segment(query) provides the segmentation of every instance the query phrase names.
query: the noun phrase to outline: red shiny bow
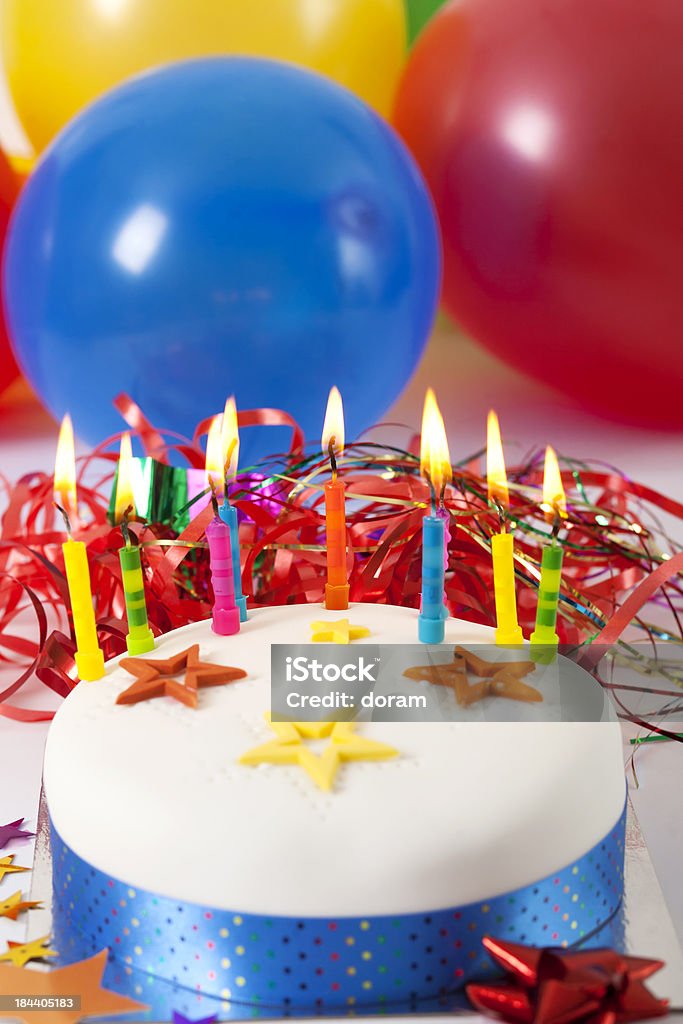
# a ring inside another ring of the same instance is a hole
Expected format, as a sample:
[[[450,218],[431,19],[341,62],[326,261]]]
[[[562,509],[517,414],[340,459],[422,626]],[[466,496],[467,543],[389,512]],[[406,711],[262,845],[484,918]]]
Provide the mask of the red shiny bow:
[[[668,1001],[656,998],[645,986],[643,981],[664,966],[662,961],[626,956],[608,949],[599,949],[575,952],[553,949],[541,949],[500,941],[487,936],[482,941],[492,958],[508,973],[505,981],[488,984],[469,984],[467,994],[474,1007],[482,1012],[518,1024],[619,1024],[667,1014]]]

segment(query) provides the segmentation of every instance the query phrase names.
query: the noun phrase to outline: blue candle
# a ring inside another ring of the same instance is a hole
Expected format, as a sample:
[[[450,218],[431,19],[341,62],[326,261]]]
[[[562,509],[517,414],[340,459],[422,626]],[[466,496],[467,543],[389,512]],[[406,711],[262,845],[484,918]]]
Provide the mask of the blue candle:
[[[420,460],[421,473],[429,485],[431,500],[431,511],[423,519],[422,591],[420,612],[418,622],[418,636],[421,643],[439,644],[444,641],[446,620],[448,613],[445,601],[445,576],[447,561],[448,514],[444,506],[444,491],[452,475],[448,444],[443,420],[434,393],[431,388],[426,392],[422,421]]]
[[[445,619],[447,615],[444,603],[445,570],[444,561],[445,527],[444,517],[434,514],[424,516],[423,523],[422,593],[421,607],[418,624],[418,634],[420,642],[431,644],[443,643],[445,632]]]
[[[231,505],[226,494],[223,502],[219,508],[219,514],[222,521],[229,527],[235,599],[235,603],[238,608],[241,623],[248,619],[246,599],[242,590],[240,556],[238,521],[237,509]]]

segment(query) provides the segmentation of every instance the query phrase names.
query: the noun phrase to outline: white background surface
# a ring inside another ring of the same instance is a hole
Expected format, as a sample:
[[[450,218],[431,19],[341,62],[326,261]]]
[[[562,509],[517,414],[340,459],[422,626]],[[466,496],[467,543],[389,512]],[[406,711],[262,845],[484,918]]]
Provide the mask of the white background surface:
[[[643,431],[608,423],[581,410],[559,393],[528,381],[462,337],[443,320],[413,381],[386,418],[418,428],[425,385],[435,383],[448,428],[453,459],[482,448],[485,439],[485,414],[491,405],[500,413],[509,464],[533,446],[551,443],[567,455],[599,459],[614,464],[634,478],[683,501],[683,435]],[[683,858],[683,747],[678,744],[657,743],[638,752],[639,789],[630,788],[633,800],[678,933],[683,938],[683,885],[681,881]],[[20,725],[0,717],[0,824],[25,815],[31,828],[35,826],[46,725]],[[52,468],[57,428],[46,414],[40,412],[16,390],[10,410],[0,416],[0,471],[13,480],[28,470]],[[0,72],[0,142],[13,152],[27,152],[11,110]],[[23,940],[26,914],[15,923],[0,918],[0,949],[4,949],[6,939]],[[20,887],[26,891],[31,883],[29,874],[8,875],[0,885],[0,903]],[[17,864],[31,865],[32,844],[12,843],[7,852],[15,852]],[[42,687],[24,694],[22,701],[45,706],[49,698]]]

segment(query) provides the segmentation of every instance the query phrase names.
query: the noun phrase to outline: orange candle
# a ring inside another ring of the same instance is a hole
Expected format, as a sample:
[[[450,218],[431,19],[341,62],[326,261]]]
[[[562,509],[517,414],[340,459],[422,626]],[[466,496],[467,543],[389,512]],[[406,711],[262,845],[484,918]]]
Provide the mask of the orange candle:
[[[346,546],[345,489],[343,482],[337,476],[337,458],[341,456],[344,446],[344,423],[342,399],[337,387],[333,387],[329,394],[322,438],[322,450],[325,455],[329,455],[332,471],[332,478],[325,486],[327,581],[325,589],[325,607],[330,610],[343,610],[348,608],[349,585],[347,581]]]

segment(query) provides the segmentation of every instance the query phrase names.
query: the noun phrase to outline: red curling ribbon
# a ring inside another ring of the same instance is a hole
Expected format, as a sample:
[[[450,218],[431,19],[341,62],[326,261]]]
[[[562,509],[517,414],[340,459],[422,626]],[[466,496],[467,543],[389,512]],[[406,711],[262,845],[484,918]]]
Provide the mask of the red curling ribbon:
[[[121,393],[113,399],[114,406],[121,414],[126,423],[138,434],[146,455],[153,458],[162,463],[168,463],[166,443],[159,432],[153,428],[138,405],[126,393]]]
[[[281,426],[290,428],[292,433],[288,455],[292,457],[298,456],[303,452],[305,441],[304,434],[297,422],[287,413],[283,410],[271,408],[259,408],[261,409],[238,410],[237,415],[238,427],[264,426],[277,427]],[[199,443],[200,437],[207,434],[214,416],[210,416],[201,421],[197,426],[193,438],[193,447],[201,451]]]
[[[683,571],[683,550],[661,564],[639,584],[593,640],[585,655],[581,659],[581,665],[588,671],[594,670],[602,657],[617,641],[625,629],[639,614],[658,589]]]
[[[0,692],[0,715],[17,721],[30,722],[49,720],[55,712],[21,708],[7,703],[7,699],[17,693],[24,684],[34,673],[38,660],[37,654],[32,663],[28,665],[15,681]],[[47,619],[43,608],[37,596],[26,583],[16,580],[7,573],[2,573],[2,579],[12,585],[18,586],[25,593],[32,605],[38,621],[39,633],[39,644],[41,649],[45,641],[47,632]]]
[[[487,937],[483,938],[483,944],[496,964],[506,972],[506,980],[496,983],[467,985],[466,993],[474,1007],[484,1014],[516,1024],[618,1024],[664,1016],[668,1011],[668,1001],[654,996],[643,982],[664,966],[662,961],[629,956],[607,949],[600,949],[575,952],[552,948],[538,949]]]

